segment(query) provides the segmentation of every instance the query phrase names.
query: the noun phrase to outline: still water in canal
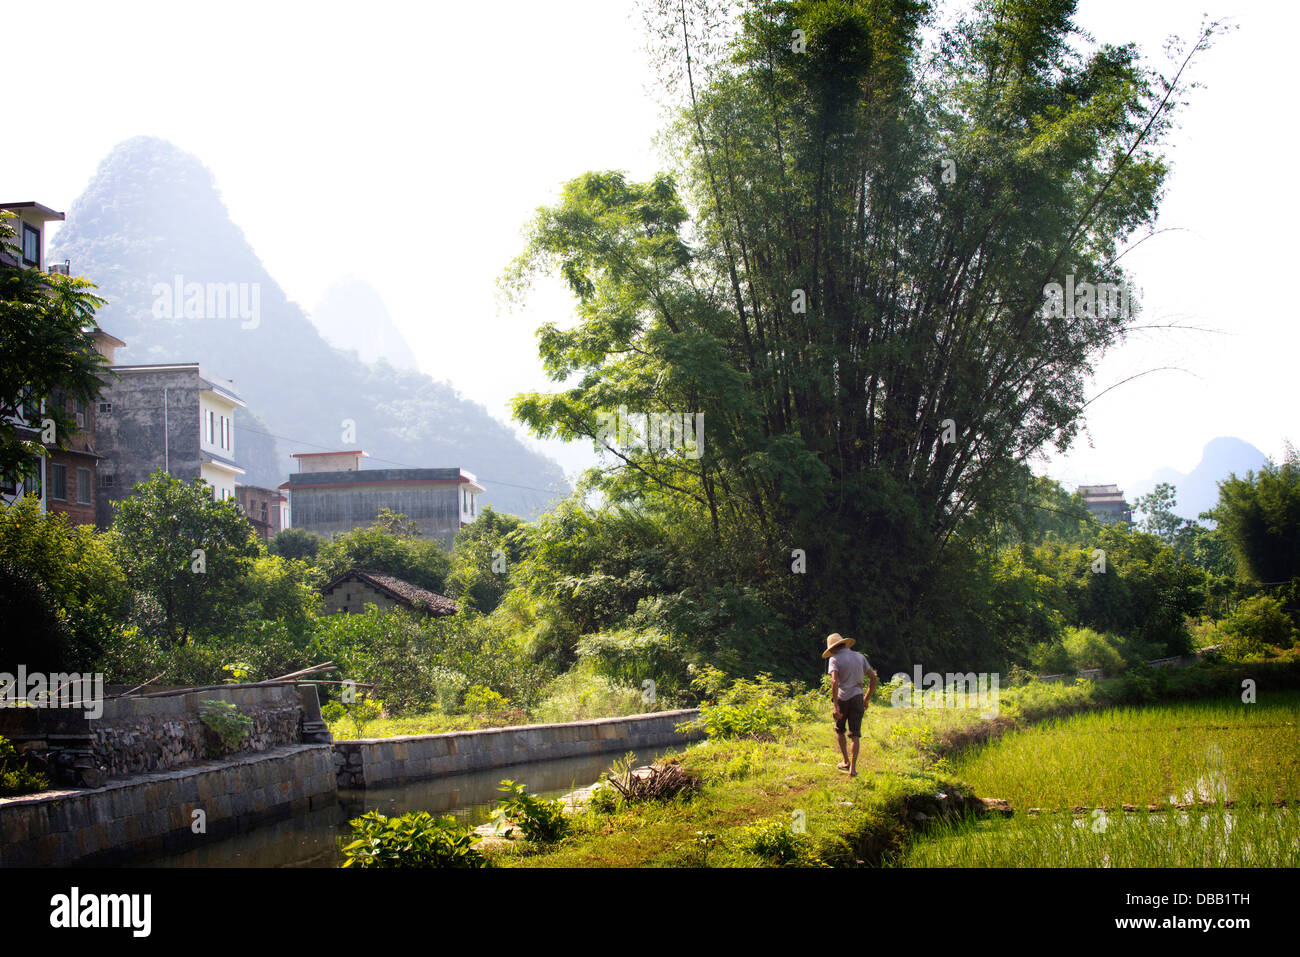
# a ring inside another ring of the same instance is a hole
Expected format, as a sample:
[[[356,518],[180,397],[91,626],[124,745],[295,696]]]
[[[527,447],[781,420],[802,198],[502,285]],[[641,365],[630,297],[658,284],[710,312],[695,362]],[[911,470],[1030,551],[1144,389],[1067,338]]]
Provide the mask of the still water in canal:
[[[428,811],[436,816],[451,814],[472,828],[487,821],[501,794],[497,789],[503,778],[526,784],[530,792],[552,798],[593,783],[621,754],[609,753],[509,766],[415,782],[401,786],[340,793],[339,803],[202,844],[184,851],[142,856],[124,863],[127,867],[336,867],[341,860],[337,838],[352,836],[347,821],[374,809],[389,816],[410,811]],[[636,751],[637,765],[646,764],[673,747]]]

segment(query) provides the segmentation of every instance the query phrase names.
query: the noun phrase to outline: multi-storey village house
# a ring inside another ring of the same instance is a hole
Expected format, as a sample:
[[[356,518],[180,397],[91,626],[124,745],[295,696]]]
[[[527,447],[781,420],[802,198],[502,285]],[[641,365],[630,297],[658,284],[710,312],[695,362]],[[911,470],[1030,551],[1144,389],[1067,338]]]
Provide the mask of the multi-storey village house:
[[[300,469],[279,487],[288,494],[292,526],[328,537],[373,523],[382,507],[405,515],[428,537],[450,548],[457,531],[477,518],[477,495],[485,491],[472,474],[460,468],[396,469],[361,469],[362,450],[294,454]]]
[[[39,499],[42,512],[63,513],[73,524],[92,524],[95,520],[94,500],[99,457],[95,444],[95,423],[97,404],[88,405],[58,391],[20,410],[15,420],[9,423],[24,439],[41,442],[46,453],[36,458],[34,472],[21,484],[12,476],[0,477],[0,496],[7,505],[23,495],[32,495]],[[70,275],[71,263],[50,264],[46,262],[45,249],[47,224],[64,220],[64,214],[34,202],[0,203],[0,208],[15,214],[14,226],[19,250],[18,261],[6,264]],[[43,424],[46,414],[55,408],[62,408],[75,423],[73,435],[49,441]],[[93,334],[96,348],[111,364],[115,349],[125,343],[97,328]]]
[[[196,363],[117,365],[111,367],[117,378],[105,387],[100,400],[95,433],[101,460],[96,502],[96,523],[105,528],[112,520],[113,503],[130,494],[132,487],[159,469],[187,483],[201,478],[211,486],[214,500],[236,498],[236,481],[246,471],[235,463],[234,410],[246,406],[230,382],[209,374]]]

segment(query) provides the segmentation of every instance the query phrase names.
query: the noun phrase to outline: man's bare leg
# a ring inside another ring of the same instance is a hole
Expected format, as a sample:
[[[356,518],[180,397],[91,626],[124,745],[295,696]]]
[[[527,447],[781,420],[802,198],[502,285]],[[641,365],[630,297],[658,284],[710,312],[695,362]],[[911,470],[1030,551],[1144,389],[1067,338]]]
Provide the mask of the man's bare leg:
[[[837,767],[842,770],[850,770],[851,766],[850,762],[845,733],[837,733],[837,740],[839,749],[843,758],[842,763]],[[856,739],[855,741],[855,759],[856,757]]]
[[[860,741],[859,737],[855,736],[852,739],[851,759],[846,757],[849,767],[849,773],[850,777],[856,776],[856,766],[858,761]]]

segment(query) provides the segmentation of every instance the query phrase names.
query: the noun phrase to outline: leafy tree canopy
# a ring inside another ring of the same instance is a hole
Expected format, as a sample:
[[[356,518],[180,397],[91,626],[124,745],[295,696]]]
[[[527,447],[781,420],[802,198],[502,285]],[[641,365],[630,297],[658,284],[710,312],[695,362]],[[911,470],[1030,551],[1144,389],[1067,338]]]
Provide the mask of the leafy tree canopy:
[[[1258,473],[1250,472],[1242,479],[1234,475],[1219,484],[1220,500],[1205,516],[1218,522],[1218,529],[1229,544],[1241,570],[1256,582],[1275,584],[1288,582],[1300,576],[1300,457],[1290,446],[1282,464],[1270,463]]]
[[[89,291],[97,287],[85,279],[20,267],[20,251],[14,243],[13,213],[0,210],[0,320],[0,475],[20,480],[34,473],[39,457],[44,454],[41,435],[18,429],[11,420],[21,411],[37,433],[44,433],[52,422],[54,444],[63,449],[77,430],[75,420],[60,403],[49,403],[43,412],[36,413],[39,403],[58,392],[89,405],[98,398],[106,368],[105,360],[95,347],[95,311],[107,302]]]
[[[200,479],[188,484],[159,471],[135,486],[130,497],[118,501],[112,529],[116,532],[117,557],[128,584],[155,608],[155,621],[145,623],[146,630],[157,630],[176,643],[184,644],[195,631],[213,628],[227,622],[238,608],[240,594],[259,551],[254,531],[233,500],[214,501],[211,487]]]
[[[682,105],[668,134],[675,168],[638,184],[617,172],[588,172],[565,184],[558,203],[537,212],[524,251],[503,277],[506,290],[522,294],[537,271],[558,273],[576,299],[577,323],[541,327],[538,346],[548,372],[566,389],[516,397],[514,413],[540,436],[591,437],[608,456],[595,485],[613,503],[675,502],[690,524],[712,530],[718,552],[753,539],[746,579],[789,592],[778,604],[808,650],[827,629],[853,633],[902,663],[934,650],[916,624],[942,594],[939,556],[974,511],[1004,497],[1032,453],[1073,438],[1095,358],[1120,341],[1137,312],[1130,301],[1081,299],[1053,309],[1048,284],[1124,284],[1119,258],[1127,237],[1153,223],[1167,169],[1160,146],[1183,88],[1182,71],[1166,78],[1144,66],[1132,45],[1080,45],[1070,0],[1036,3],[980,2],[926,40],[932,5],[914,1],[758,0],[745,4],[732,39],[717,4],[661,1],[647,12],[668,81]],[[703,443],[627,441],[645,426],[611,427],[610,414],[622,412],[702,415]]]

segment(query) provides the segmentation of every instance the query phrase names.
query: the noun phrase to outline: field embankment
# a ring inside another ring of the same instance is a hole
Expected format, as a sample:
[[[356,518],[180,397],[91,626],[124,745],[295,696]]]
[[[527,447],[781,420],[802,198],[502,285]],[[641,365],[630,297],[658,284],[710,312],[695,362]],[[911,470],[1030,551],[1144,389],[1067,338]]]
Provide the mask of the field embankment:
[[[573,834],[550,848],[511,847],[493,852],[499,863],[529,866],[758,866],[778,864],[849,866],[894,860],[916,831],[963,819],[984,806],[980,798],[1008,798],[964,779],[972,747],[1000,738],[1007,743],[1038,722],[1091,711],[1090,718],[1130,714],[1136,704],[1166,700],[1221,698],[1240,702],[1243,679],[1252,680],[1260,702],[1300,685],[1300,663],[1290,661],[1226,667],[1203,666],[1169,674],[1070,684],[1031,684],[1001,690],[997,717],[982,718],[976,708],[891,708],[887,697],[870,706],[864,723],[859,775],[852,779],[838,769],[827,701],[818,715],[801,720],[770,740],[713,739],[684,750],[676,760],[703,783],[696,793],[666,802],[589,808],[574,818]],[[1239,748],[1263,735],[1276,746],[1276,735],[1295,735],[1272,720],[1293,704],[1250,712],[1253,729],[1225,728],[1222,747]],[[1109,775],[1075,797],[1059,794],[1065,807],[1089,800],[1123,802]],[[1164,795],[1165,779],[1154,771],[1134,778],[1136,791],[1149,798]],[[1231,770],[1243,793],[1255,794],[1243,783],[1262,769],[1254,757],[1242,757]],[[1157,769],[1198,733],[1186,726],[1154,759]],[[1160,737],[1159,731],[1116,729],[1137,741]],[[1012,808],[1021,812],[1031,791],[1026,775],[1026,791],[1013,793]],[[1062,865],[1045,843],[1040,865]],[[1208,724],[1214,724],[1217,704],[1202,710]],[[1093,758],[1080,751],[1080,768]],[[1115,771],[1119,782],[1132,768]],[[1056,772],[1039,767],[1045,779]],[[1173,735],[1177,722],[1163,725]]]

